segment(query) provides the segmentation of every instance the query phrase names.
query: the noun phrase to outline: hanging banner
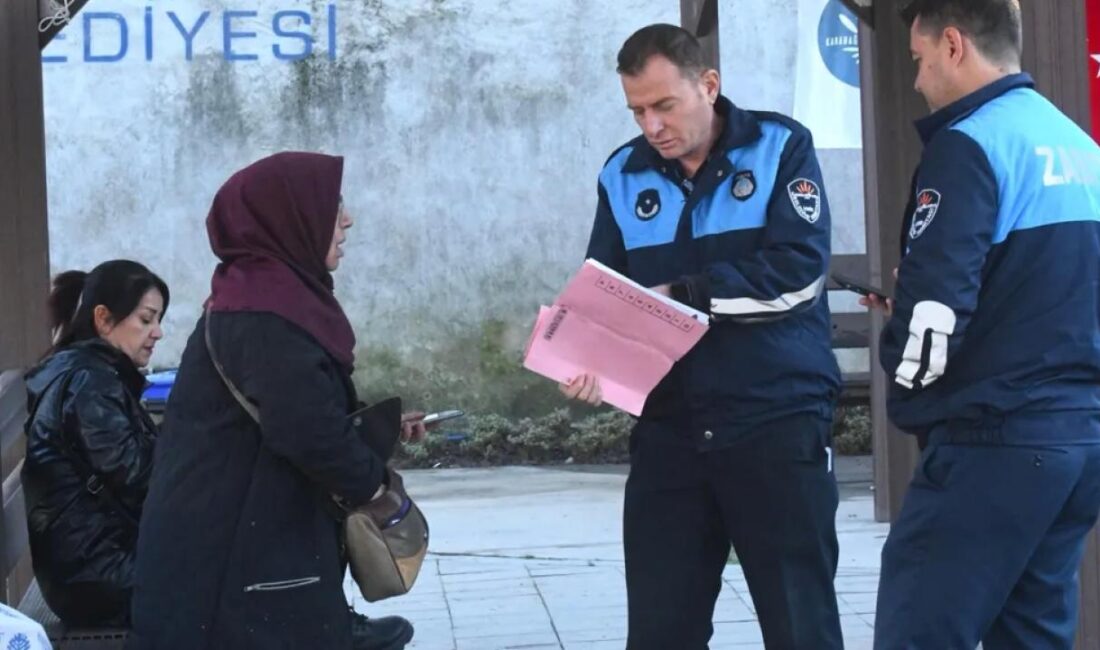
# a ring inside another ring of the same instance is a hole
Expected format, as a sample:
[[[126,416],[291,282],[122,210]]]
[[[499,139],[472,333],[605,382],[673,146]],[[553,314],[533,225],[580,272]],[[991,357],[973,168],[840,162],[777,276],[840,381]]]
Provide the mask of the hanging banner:
[[[840,149],[861,148],[862,144],[858,34],[858,18],[838,0],[798,0],[798,45],[795,87],[794,118],[811,129],[816,147],[820,149]]]

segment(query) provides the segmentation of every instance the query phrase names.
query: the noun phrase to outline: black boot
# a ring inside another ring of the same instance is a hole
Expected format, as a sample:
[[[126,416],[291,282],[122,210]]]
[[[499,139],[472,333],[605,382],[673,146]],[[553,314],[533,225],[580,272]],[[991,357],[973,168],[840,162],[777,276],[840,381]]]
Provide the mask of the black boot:
[[[352,611],[351,618],[353,645],[354,650],[401,650],[413,639],[414,629],[410,622],[403,618],[396,616],[390,616],[379,618],[369,618],[364,615]]]

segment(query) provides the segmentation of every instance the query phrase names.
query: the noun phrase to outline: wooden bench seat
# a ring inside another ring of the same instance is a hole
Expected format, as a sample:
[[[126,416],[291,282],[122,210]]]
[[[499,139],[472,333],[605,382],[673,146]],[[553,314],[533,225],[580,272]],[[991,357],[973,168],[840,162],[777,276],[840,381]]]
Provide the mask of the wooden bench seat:
[[[36,582],[32,582],[28,591],[18,607],[19,611],[42,624],[55,650],[123,650],[129,631],[119,628],[67,629],[45,603]]]

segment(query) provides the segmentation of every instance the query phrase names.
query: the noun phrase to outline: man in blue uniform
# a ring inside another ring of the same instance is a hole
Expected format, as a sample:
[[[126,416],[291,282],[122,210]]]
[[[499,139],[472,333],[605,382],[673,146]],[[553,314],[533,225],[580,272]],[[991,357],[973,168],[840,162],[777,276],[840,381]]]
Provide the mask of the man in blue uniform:
[[[631,437],[631,467],[624,503],[624,545],[629,608],[629,650],[703,650],[712,634],[712,617],[731,543],[742,565],[768,649],[825,650],[843,647],[833,583],[838,553],[834,518],[839,499],[828,444],[840,375],[830,345],[830,318],[823,292],[830,255],[830,215],[810,133],[798,123],[780,115],[740,110],[719,94],[719,73],[708,67],[697,39],[680,27],[652,24],[628,38],[617,58],[627,104],[643,134],[615,151],[599,176],[598,207],[587,255],[713,317],[711,329],[650,396]],[[584,375],[561,387],[568,396],[599,403],[598,379]]]
[[[884,547],[874,646],[880,650],[974,648],[981,640],[986,650],[1072,648],[1077,609],[1077,573],[1084,542],[1100,508],[1100,149],[1082,130],[1033,89],[1031,77],[1020,73],[1021,32],[1020,9],[1017,0],[917,0],[903,13],[911,26],[911,47],[917,68],[916,87],[934,111],[916,124],[926,148],[912,183],[893,313],[881,340],[881,362],[892,383],[888,406],[891,420],[923,442],[923,453],[899,517]]]

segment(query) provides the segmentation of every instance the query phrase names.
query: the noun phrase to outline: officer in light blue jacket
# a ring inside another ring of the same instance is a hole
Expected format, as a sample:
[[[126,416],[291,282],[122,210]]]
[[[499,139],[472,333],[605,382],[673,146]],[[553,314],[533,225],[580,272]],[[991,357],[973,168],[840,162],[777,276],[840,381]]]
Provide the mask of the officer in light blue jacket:
[[[838,552],[834,519],[839,495],[830,462],[829,438],[840,373],[830,347],[830,313],[823,295],[830,256],[830,213],[810,134],[801,124],[778,114],[741,110],[719,94],[719,73],[708,68],[697,39],[680,27],[653,24],[628,38],[617,58],[626,99],[643,134],[612,153],[599,177],[599,202],[587,254],[633,279],[711,315],[712,327],[696,347],[678,363],[650,397],[631,437],[631,465],[624,505],[624,543],[629,610],[629,650],[705,650],[712,632],[712,618],[731,541],[745,574],[768,649],[827,650],[843,647],[833,582]],[[570,396],[599,402],[599,385],[592,377],[580,377],[562,389]]]
[[[916,86],[934,109],[916,125],[926,148],[913,180],[893,311],[881,341],[881,362],[892,383],[888,406],[891,420],[924,443],[923,455],[884,550],[876,623],[877,650],[973,648],[981,641],[986,649],[1072,649],[1077,610],[1077,574],[1085,538],[1100,512],[1100,149],[1088,135],[1033,89],[1031,77],[1020,73],[1021,25],[1017,0],[916,0],[906,11],[917,70]]]

